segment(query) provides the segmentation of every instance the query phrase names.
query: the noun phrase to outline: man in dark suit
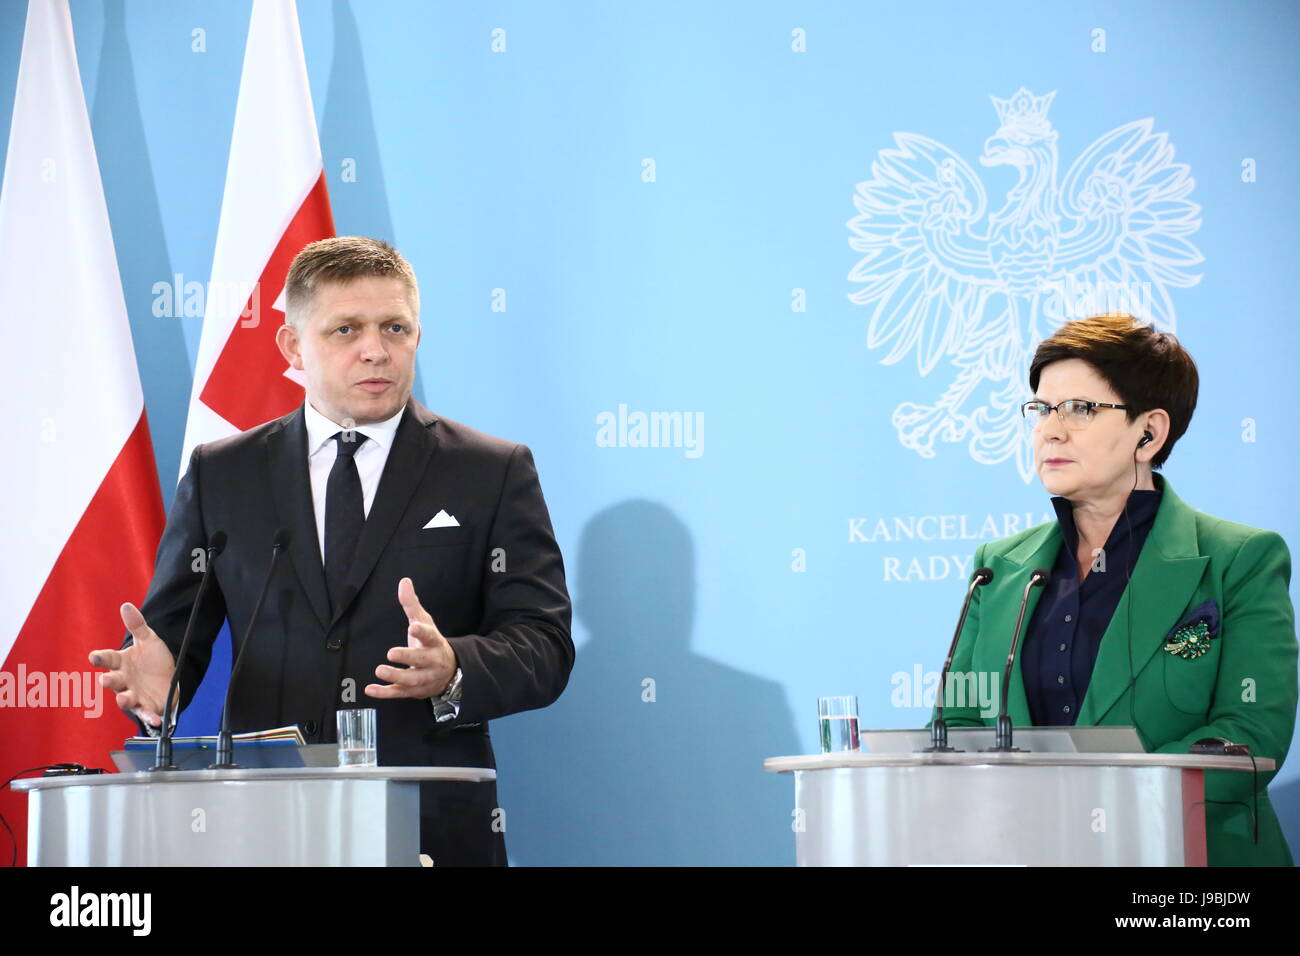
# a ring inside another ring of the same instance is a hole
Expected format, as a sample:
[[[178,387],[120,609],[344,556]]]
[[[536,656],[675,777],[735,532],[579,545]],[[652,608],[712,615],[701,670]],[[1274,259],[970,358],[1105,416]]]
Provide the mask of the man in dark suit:
[[[238,435],[197,447],[177,493],[158,552],[154,577],[141,610],[123,604],[122,621],[130,632],[121,650],[96,650],[90,661],[108,669],[100,683],[117,693],[117,704],[151,730],[160,725],[167,685],[200,579],[195,560],[218,530],[229,540],[214,566],[215,585],[198,611],[195,634],[180,680],[182,708],[200,683],[223,620],[229,619],[235,655],[246,653],[231,704],[231,724],[236,733],[297,723],[311,742],[333,742],[338,708],[375,706],[380,764],[495,767],[487,722],[498,717],[551,704],[565,687],[574,658],[563,566],[529,449],[434,415],[410,397],[420,331],[418,289],[409,263],[384,243],[355,236],[313,242],[295,258],[286,283],[286,321],[276,340],[289,365],[305,374],[306,402],[297,411]],[[497,806],[495,784],[425,783],[421,785],[421,850],[439,864],[505,864],[504,820]],[[271,563],[273,540],[280,529],[289,533],[251,641],[244,647],[251,611]]]

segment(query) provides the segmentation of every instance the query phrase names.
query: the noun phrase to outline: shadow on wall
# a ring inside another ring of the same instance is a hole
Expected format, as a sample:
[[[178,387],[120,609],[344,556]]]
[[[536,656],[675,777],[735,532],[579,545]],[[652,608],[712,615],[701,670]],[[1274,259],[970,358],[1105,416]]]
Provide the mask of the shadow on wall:
[[[170,506],[177,479],[192,377],[182,324],[181,304],[173,301],[174,315],[158,317],[153,314],[155,282],[172,283],[173,272],[164,230],[127,35],[123,0],[108,0],[104,5],[104,29],[92,121],[93,131],[126,304],[144,397],[149,413],[149,425],[165,506]]]
[[[324,167],[337,228],[343,234],[362,234],[393,242],[393,228],[371,103],[370,85],[361,47],[356,18],[349,0],[333,0],[334,45],[332,65],[320,127]]]
[[[334,0],[332,8],[334,37],[332,65],[320,127],[323,162],[336,230],[341,235],[363,235],[386,241],[401,249],[395,235],[373,116],[370,87],[353,7],[349,0]],[[412,395],[427,404],[418,360]]]
[[[575,611],[591,637],[579,652],[569,686],[556,705],[493,723],[511,860],[526,865],[778,865],[794,863],[793,780],[764,772],[763,758],[798,752],[797,734],[782,686],[691,652],[697,578],[692,537],[683,522],[664,505],[632,499],[602,511],[585,526],[577,559]]]

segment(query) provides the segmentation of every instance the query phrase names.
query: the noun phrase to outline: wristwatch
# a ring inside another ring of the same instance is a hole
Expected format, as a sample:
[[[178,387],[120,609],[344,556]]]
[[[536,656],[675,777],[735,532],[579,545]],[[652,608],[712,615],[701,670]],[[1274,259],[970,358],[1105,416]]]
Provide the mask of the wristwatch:
[[[451,680],[442,694],[431,698],[432,707],[436,722],[443,723],[458,717],[461,701],[462,675],[462,669],[458,666]]]

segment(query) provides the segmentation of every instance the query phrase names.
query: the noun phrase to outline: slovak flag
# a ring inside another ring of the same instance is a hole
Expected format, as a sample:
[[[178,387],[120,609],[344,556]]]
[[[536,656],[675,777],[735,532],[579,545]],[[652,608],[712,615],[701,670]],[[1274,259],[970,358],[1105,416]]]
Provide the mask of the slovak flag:
[[[0,204],[0,345],[6,358],[4,454],[0,474],[0,784],[23,771],[62,761],[112,769],[107,754],[122,744],[124,723],[111,692],[99,688],[98,673],[87,661],[90,650],[121,644],[120,603],[143,600],[163,526],[162,499],[110,224],[75,52],[68,0],[29,0]],[[25,860],[27,796],[7,790],[0,792],[0,807],[18,846],[0,832],[0,866]]]
[[[275,344],[276,329],[284,323],[284,285],[290,261],[308,243],[335,235],[295,3],[291,0],[254,0],[237,104],[229,162],[178,478],[185,472],[194,446],[232,435],[288,413],[304,401],[301,374],[288,368]]]

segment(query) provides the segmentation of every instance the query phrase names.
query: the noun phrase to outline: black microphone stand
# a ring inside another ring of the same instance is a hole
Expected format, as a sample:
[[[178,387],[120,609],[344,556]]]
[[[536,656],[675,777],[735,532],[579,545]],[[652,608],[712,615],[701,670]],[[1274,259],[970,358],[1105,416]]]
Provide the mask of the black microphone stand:
[[[946,697],[946,683],[956,649],[976,588],[990,582],[993,578],[993,571],[987,567],[981,567],[974,573],[967,592],[952,641],[942,670],[937,703],[937,714],[931,726],[931,745],[920,752],[958,752],[948,745],[948,730],[943,714]]]
[[[983,748],[980,752],[1015,752],[1021,749],[1013,746],[1013,736],[1012,723],[1008,713],[1008,697],[1011,674],[1023,626],[1029,595],[1034,587],[1046,585],[1050,573],[1045,569],[1039,568],[1032,573],[1023,595],[1015,631],[1005,667],[1001,690],[1002,696],[1001,704],[996,726],[995,746],[991,748]]]
[[[173,677],[169,684],[162,719],[162,725],[156,745],[155,764],[149,771],[172,771],[180,769],[173,762],[172,722],[174,711],[174,701],[179,683],[181,668],[188,651],[199,610],[208,588],[215,559],[224,549],[227,539],[225,531],[217,531],[212,536],[206,549],[206,561],[199,587],[174,665]]]
[[[228,683],[218,738],[217,761],[208,769],[239,769],[233,760],[233,736],[229,728],[231,704],[238,674],[245,659],[265,597],[273,576],[278,557],[287,544],[289,536],[288,531],[284,528],[277,530],[273,540],[273,549],[269,568],[251,614],[249,622],[240,651],[234,663]]]

